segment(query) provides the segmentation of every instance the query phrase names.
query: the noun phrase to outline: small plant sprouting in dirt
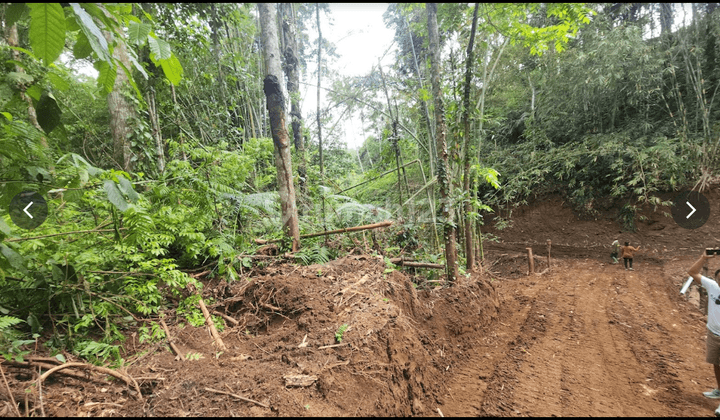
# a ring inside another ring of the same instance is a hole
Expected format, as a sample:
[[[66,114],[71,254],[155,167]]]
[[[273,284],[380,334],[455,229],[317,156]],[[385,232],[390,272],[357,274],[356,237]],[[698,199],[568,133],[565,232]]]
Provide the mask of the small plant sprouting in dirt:
[[[335,334],[335,338],[338,343],[342,342],[343,336],[343,335],[346,331],[348,328],[348,324],[343,324],[343,325],[339,327]]]
[[[309,410],[310,406],[311,405],[307,404],[303,407],[307,410]]]
[[[384,303],[385,302],[388,302],[389,300],[389,298],[383,298]]]
[[[219,351],[215,353],[215,358],[217,359],[225,352]]]
[[[204,358],[202,354],[200,353],[188,353],[185,357],[189,360],[194,360],[196,361],[201,359]]]

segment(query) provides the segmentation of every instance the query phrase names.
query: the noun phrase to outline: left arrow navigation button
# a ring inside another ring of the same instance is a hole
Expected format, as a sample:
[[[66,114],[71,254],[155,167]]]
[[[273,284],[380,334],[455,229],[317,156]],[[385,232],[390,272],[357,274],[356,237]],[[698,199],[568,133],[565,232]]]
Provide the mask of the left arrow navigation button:
[[[9,210],[10,216],[14,224],[24,229],[34,229],[41,225],[46,219],[48,215],[48,208],[47,203],[43,197],[38,193],[33,191],[25,191],[14,196],[10,203]]]
[[[28,209],[32,206],[33,202],[31,202],[22,210],[32,219],[33,219],[33,215],[28,212]]]

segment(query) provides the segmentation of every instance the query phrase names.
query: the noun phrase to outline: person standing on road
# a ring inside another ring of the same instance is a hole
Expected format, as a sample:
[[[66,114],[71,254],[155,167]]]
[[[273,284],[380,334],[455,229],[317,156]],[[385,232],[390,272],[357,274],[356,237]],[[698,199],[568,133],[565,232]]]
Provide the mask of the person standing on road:
[[[612,261],[613,259],[613,264],[618,264],[619,260],[618,260],[620,245],[618,240],[616,239],[611,245],[611,250],[612,250],[611,255]]]
[[[720,287],[716,281],[710,278],[701,275],[700,270],[706,264],[707,260],[714,257],[714,255],[707,255],[703,252],[701,256],[691,267],[687,272],[696,281],[700,282],[707,292],[708,296],[708,306],[706,350],[706,362],[712,363],[718,388],[702,393],[705,397],[713,399],[720,399],[720,293]],[[720,417],[720,405],[715,411],[715,415]]]
[[[641,246],[633,247],[628,244],[630,243],[626,241],[624,246],[621,248],[621,252],[624,262],[624,266],[626,270],[633,270],[632,266],[634,253],[638,251]]]

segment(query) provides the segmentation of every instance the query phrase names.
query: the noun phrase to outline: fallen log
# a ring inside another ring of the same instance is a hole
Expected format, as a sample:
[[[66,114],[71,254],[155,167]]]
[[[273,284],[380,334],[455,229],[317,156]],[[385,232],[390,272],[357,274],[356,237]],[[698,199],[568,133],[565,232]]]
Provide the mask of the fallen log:
[[[418,262],[402,261],[401,266],[410,267],[421,268],[442,269],[446,268],[444,264],[431,263],[423,262]]]
[[[315,233],[300,235],[301,239],[333,234],[343,233],[367,230],[380,228],[385,227],[392,225],[393,221],[386,221],[378,223],[347,228],[338,229],[334,230]],[[286,238],[270,240],[264,240],[256,238],[255,241],[257,244],[262,245],[271,243],[280,242]]]

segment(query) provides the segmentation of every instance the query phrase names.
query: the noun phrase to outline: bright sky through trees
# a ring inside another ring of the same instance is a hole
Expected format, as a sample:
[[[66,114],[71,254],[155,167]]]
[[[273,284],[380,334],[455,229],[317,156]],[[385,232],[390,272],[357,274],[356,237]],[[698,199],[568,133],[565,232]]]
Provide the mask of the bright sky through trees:
[[[321,12],[321,26],[323,37],[336,45],[340,58],[330,63],[331,68],[337,71],[343,76],[357,76],[369,74],[373,66],[377,66],[379,58],[386,52],[393,42],[394,31],[385,27],[382,16],[387,9],[387,3],[366,3],[354,4],[350,3],[336,4],[330,4],[332,23]],[[313,50],[313,57],[308,60],[308,67],[302,81],[311,84],[300,86],[303,97],[302,109],[305,118],[316,110],[316,77],[307,77],[317,69],[317,52]],[[359,114],[349,118],[345,116],[332,135],[344,132],[341,137],[350,149],[359,148],[364,141]],[[382,62],[385,67],[393,65],[395,45],[385,56]],[[311,42],[317,39],[317,31],[311,27],[308,34]],[[320,93],[323,108],[327,106],[325,91]],[[316,135],[317,129],[311,128],[313,139]],[[329,86],[329,81],[324,81],[323,86]]]

